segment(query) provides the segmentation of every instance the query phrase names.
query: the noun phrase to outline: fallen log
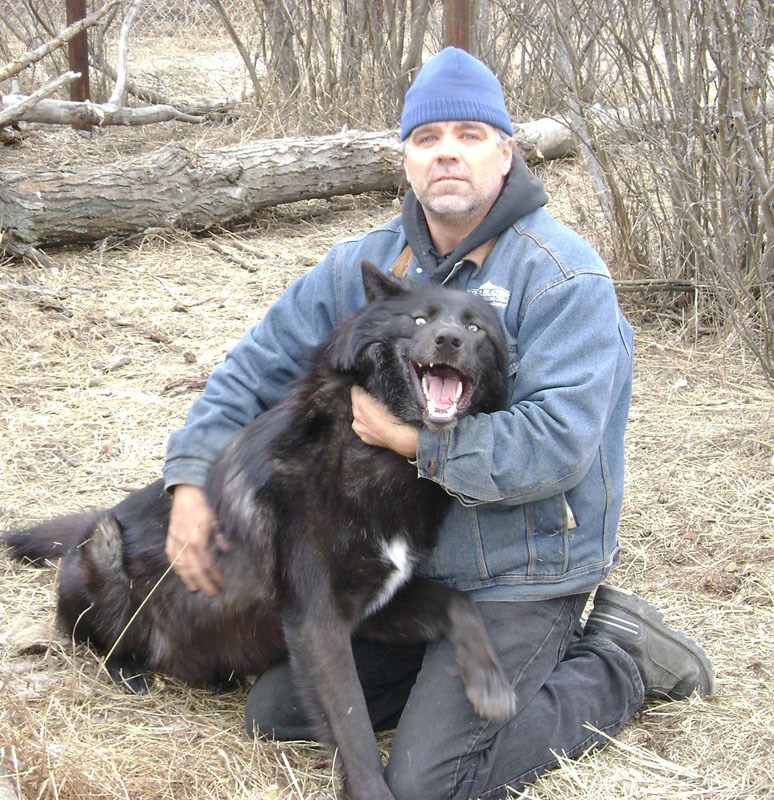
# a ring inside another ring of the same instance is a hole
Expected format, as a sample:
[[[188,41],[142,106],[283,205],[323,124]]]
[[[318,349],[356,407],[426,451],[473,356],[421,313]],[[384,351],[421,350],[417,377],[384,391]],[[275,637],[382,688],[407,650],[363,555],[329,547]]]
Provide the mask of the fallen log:
[[[11,170],[0,171],[0,249],[13,256],[32,254],[39,258],[38,248],[94,242],[110,237],[132,236],[155,227],[199,231],[247,220],[262,208],[301,200],[400,188],[403,176],[400,142],[394,132],[348,132],[329,136],[263,140],[243,146],[213,150],[189,149],[175,143],[140,157],[99,166],[70,166],[39,171]],[[550,119],[520,125],[514,138],[528,160],[566,156],[574,144],[569,129]]]
[[[252,144],[209,151],[191,149],[171,144],[144,156],[100,166],[71,166],[35,172],[28,170],[6,170],[0,173],[0,248],[10,255],[34,254],[38,248],[99,241],[107,237],[128,236],[154,227],[201,231],[246,220],[262,208],[300,200],[397,188],[403,176],[398,137],[382,132],[348,132],[324,137],[263,140]]]
[[[574,153],[578,146],[578,140],[567,123],[551,118],[543,118],[514,125],[514,143],[525,160],[529,162],[558,159]]]

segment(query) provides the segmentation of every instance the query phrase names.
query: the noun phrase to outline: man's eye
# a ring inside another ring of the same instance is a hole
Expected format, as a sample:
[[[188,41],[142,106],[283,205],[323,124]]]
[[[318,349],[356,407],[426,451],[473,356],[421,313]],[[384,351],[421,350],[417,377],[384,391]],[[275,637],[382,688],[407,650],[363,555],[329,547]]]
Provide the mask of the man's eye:
[[[419,326],[424,325],[425,325],[427,321],[426,318],[422,317],[423,316],[419,316],[414,318],[415,324]]]

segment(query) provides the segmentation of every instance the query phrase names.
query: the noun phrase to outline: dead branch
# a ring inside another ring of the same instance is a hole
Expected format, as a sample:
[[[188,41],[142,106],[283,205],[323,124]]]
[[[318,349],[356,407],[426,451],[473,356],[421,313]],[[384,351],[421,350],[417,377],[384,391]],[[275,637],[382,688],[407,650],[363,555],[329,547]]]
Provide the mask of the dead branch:
[[[218,0],[209,0],[210,5],[214,8],[224,25],[229,35],[237,49],[250,76],[253,85],[256,98],[261,95],[261,87],[259,78],[256,71],[255,66],[247,50],[238,35],[222,3]]]
[[[224,256],[230,261],[249,272],[256,272],[260,267],[255,263],[240,256],[227,247],[214,241],[209,241],[208,246],[213,250]]]
[[[119,39],[117,61],[117,79],[112,93],[106,104],[106,108],[112,111],[120,110],[123,105],[128,67],[128,37],[144,0],[134,0],[127,12],[122,25]]]
[[[672,292],[693,294],[697,291],[695,284],[689,281],[678,280],[645,279],[641,280],[615,280],[614,284],[617,292],[621,294],[643,292]]]
[[[35,63],[62,46],[86,29],[93,26],[115,6],[123,0],[111,0],[93,14],[73,24],[65,29],[55,38],[45,43],[34,50],[23,53],[19,58],[7,64],[0,68],[0,82],[20,72],[30,64]]]
[[[10,95],[0,97],[0,128],[7,124],[17,122],[28,114],[38,105],[64,85],[80,77],[80,72],[68,72],[50,81],[30,95]]]
[[[598,197],[610,222],[614,223],[616,219],[616,204],[602,171],[597,157],[592,149],[593,140],[579,102],[577,94],[576,79],[580,69],[573,62],[571,49],[567,41],[567,30],[556,20],[552,20],[552,26],[557,45],[557,67],[560,77],[571,90],[567,93],[568,108],[567,116],[578,138],[580,151],[592,180]],[[568,10],[564,9],[561,15],[566,15]]]
[[[205,117],[187,114],[172,106],[159,105],[144,107],[123,107],[114,111],[103,105],[86,102],[44,99],[18,117],[18,121],[47,124],[71,125],[76,122],[86,123],[98,127],[110,125],[137,126],[176,120],[197,124],[205,121]],[[10,95],[2,97],[1,109],[9,100],[14,108],[13,99],[26,98],[21,95]]]
[[[111,125],[138,126],[176,120],[196,124],[206,121],[205,117],[185,113],[172,106],[160,105],[134,108],[125,106],[114,111],[106,105],[83,102],[61,100],[41,99],[22,114],[15,114],[14,121],[49,124],[71,125],[78,122],[98,127]],[[16,110],[19,103],[28,100],[26,95],[7,95],[0,98],[0,119],[2,119],[3,109]],[[67,73],[72,76],[78,73]]]

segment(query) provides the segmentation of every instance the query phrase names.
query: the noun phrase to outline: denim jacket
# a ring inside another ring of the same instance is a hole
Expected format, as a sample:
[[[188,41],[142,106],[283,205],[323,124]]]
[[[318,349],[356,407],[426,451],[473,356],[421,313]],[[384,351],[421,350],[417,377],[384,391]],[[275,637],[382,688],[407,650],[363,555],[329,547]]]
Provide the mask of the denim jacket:
[[[421,573],[472,593],[480,600],[533,600],[590,591],[609,573],[617,558],[616,532],[622,501],[624,477],[624,432],[631,395],[632,330],[619,310],[611,277],[597,253],[578,235],[539,207],[505,229],[482,264],[466,258],[456,263],[445,283],[482,295],[500,314],[509,339],[509,410],[466,418],[449,431],[420,430],[417,458],[418,476],[440,483],[456,500],[442,526],[438,545],[420,568]],[[359,265],[363,257],[389,270],[407,243],[399,216],[384,225],[335,245],[319,264],[295,282],[213,371],[202,396],[193,403],[185,426],[170,436],[164,473],[167,487],[184,482],[203,486],[209,466],[228,439],[261,412],[277,403],[337,322],[365,304]],[[419,281],[428,279],[418,261],[412,258],[406,277]]]

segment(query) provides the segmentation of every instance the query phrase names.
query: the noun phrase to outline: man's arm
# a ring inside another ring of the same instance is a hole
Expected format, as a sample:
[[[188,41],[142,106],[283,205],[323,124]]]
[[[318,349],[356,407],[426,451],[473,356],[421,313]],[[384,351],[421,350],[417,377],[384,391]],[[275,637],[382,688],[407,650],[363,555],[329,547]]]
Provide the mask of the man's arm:
[[[249,329],[210,375],[203,393],[192,405],[183,428],[173,431],[169,438],[164,467],[166,488],[182,484],[205,485],[209,469],[217,455],[233,436],[265,410],[277,404],[286,394],[289,386],[303,369],[311,354],[329,334],[337,318],[333,264],[325,262],[295,281],[271,307],[258,324]]]
[[[352,388],[353,430],[366,444],[384,447],[412,459],[417,458],[420,476],[436,480],[465,504],[502,501],[527,502],[565,490],[582,478],[589,460],[595,452],[616,393],[629,378],[630,360],[617,376],[622,344],[617,328],[617,313],[614,301],[601,302],[593,309],[602,308],[597,319],[583,320],[572,314],[572,331],[552,313],[538,315],[553,322],[536,335],[531,347],[523,346],[520,376],[526,388],[509,410],[463,420],[450,432],[421,431],[400,421],[361,387]],[[592,368],[581,366],[583,350],[595,352]],[[442,465],[438,473],[426,470],[425,461]],[[572,306],[568,299],[562,297],[562,306]]]

